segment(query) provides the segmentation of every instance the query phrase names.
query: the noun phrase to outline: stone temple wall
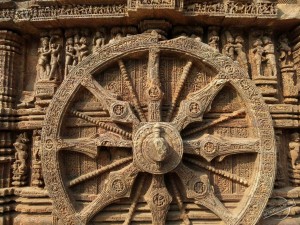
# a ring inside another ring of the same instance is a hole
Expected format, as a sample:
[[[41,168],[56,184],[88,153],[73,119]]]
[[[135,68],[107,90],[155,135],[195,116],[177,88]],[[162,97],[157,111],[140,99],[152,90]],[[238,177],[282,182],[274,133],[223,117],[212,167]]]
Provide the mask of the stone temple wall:
[[[0,225],[65,224],[176,224],[281,225],[300,224],[300,23],[300,0],[103,0],[0,0]]]

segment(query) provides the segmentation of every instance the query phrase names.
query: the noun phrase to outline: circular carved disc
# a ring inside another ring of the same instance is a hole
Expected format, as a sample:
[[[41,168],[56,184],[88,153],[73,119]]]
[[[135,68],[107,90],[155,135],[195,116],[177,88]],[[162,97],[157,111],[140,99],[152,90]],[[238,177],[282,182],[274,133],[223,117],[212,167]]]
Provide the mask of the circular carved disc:
[[[42,155],[43,173],[47,189],[53,201],[54,211],[65,225],[81,225],[88,224],[107,206],[125,198],[132,201],[128,215],[120,224],[126,220],[129,225],[134,208],[144,198],[152,219],[140,222],[144,224],[166,224],[169,205],[178,202],[178,218],[184,218],[186,223],[190,222],[183,205],[192,203],[203,206],[208,210],[203,215],[203,208],[196,208],[194,215],[202,214],[197,218],[192,218],[195,223],[205,223],[202,215],[218,216],[218,224],[237,225],[255,225],[260,217],[271,193],[274,184],[276,157],[274,134],[269,110],[248,74],[229,58],[217,52],[207,45],[191,38],[182,38],[160,41],[155,33],[135,35],[105,46],[98,52],[89,56],[74,68],[61,85],[48,108],[42,134]],[[240,108],[233,107],[232,111],[223,111],[224,97],[220,98],[218,104],[214,101],[220,90],[226,86],[232,88],[242,103]],[[92,103],[98,108],[88,112],[90,106],[85,99],[98,99]],[[101,164],[101,153],[111,156],[106,163]],[[234,210],[224,204],[226,196],[235,206]],[[67,136],[63,136],[63,128],[68,125],[74,128],[66,130]],[[215,106],[222,109],[216,113],[208,113]],[[147,184],[143,179],[137,176],[147,176],[151,178]],[[224,121],[230,123],[230,126],[218,127]],[[118,158],[124,151],[131,155]],[[104,72],[107,68],[111,69],[105,78]],[[81,96],[82,89],[90,93]],[[84,99],[74,103],[76,97]],[[72,116],[71,124],[65,121]],[[229,188],[239,191],[239,196],[233,191]],[[116,97],[118,90],[124,91]],[[234,132],[240,136],[229,136]],[[112,154],[117,150],[122,153]],[[188,136],[196,130],[195,135]],[[219,135],[222,131],[227,135]],[[230,118],[237,119],[230,122]],[[165,178],[169,183],[165,185]]]
[[[157,123],[147,123],[138,129],[134,135],[133,140],[133,149],[134,163],[142,170],[154,174],[164,174],[176,168],[181,161],[183,153],[183,145],[181,137],[178,131],[171,125],[167,123],[159,123],[160,136],[165,142],[165,147],[157,146],[155,142],[157,139],[155,136],[155,126]],[[159,160],[157,155],[160,150],[159,148],[166,148],[165,156],[163,160]]]

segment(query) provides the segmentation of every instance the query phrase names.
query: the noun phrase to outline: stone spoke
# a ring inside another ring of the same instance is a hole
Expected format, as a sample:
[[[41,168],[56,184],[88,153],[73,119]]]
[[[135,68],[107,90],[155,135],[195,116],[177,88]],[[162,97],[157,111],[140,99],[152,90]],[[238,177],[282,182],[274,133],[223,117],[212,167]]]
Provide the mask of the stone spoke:
[[[205,112],[209,110],[211,104],[215,97],[224,86],[227,81],[223,79],[214,79],[214,80],[201,89],[188,95],[186,100],[183,100],[180,104],[179,110],[175,118],[173,119],[172,124],[180,131],[186,127],[190,123],[203,120],[203,116]]]
[[[220,161],[228,155],[244,153],[257,153],[260,148],[260,143],[258,139],[252,138],[228,138],[217,135],[204,134],[200,138],[184,140],[184,153],[199,155],[204,158],[209,162],[215,158],[219,156],[218,160]]]
[[[183,183],[186,189],[186,197],[193,199],[195,203],[204,206],[210,210],[218,216],[228,225],[234,224],[234,217],[230,211],[224,206],[214,194],[213,188],[210,183],[208,176],[202,172],[194,171],[182,164],[180,164],[175,171]]]
[[[216,119],[202,126],[197,127],[189,130],[183,131],[182,136],[184,137],[192,135],[202,131],[216,125],[220,123],[225,122],[233,118],[235,118],[241,115],[245,114],[245,109],[239,109],[227,115],[223,115]]]
[[[123,225],[129,225],[131,222],[134,212],[135,212],[138,201],[141,194],[142,189],[144,184],[145,179],[145,175],[143,175],[141,180],[138,185],[137,190],[133,199],[133,201],[129,209],[129,211],[125,221],[124,221]]]
[[[209,187],[209,190],[205,196],[197,198],[195,198],[195,203],[203,206],[209,209],[221,219],[225,222],[226,225],[231,225],[235,224],[235,221],[234,216],[224,205],[215,195],[212,187]]]
[[[172,203],[172,198],[167,189],[164,182],[164,175],[153,175],[152,178],[152,182],[149,189],[146,194],[145,198],[150,208],[152,215],[152,224],[155,225],[164,225],[166,222],[166,218],[170,205],[171,201]]]
[[[190,225],[191,223],[191,221],[190,221],[187,213],[183,202],[182,199],[181,195],[175,182],[174,178],[171,178],[171,184],[175,198],[176,201],[180,211],[181,216],[180,217],[182,218],[184,225]]]
[[[190,158],[185,157],[185,161],[192,163],[215,174],[216,174],[225,178],[241,184],[248,187],[249,186],[250,186],[249,182],[244,178],[237,175],[229,172],[225,170],[217,169],[214,167],[201,162],[200,161],[196,159]]]
[[[96,170],[89,173],[87,173],[69,181],[68,186],[68,187],[72,187],[85,181],[91,179],[104,173],[110,170],[111,170],[116,167],[126,163],[132,160],[132,157],[127,157],[118,160],[106,166],[102,167],[101,168]]]
[[[132,138],[132,134],[114,126],[113,126],[106,122],[103,122],[90,116],[86,115],[86,114],[73,109],[72,109],[68,111],[73,115],[99,126],[99,127],[108,131],[112,133],[114,133],[122,136],[128,138],[126,139],[130,139]]]
[[[188,61],[183,69],[183,71],[179,81],[177,85],[175,90],[174,97],[172,99],[171,105],[168,111],[166,121],[170,121],[172,118],[174,111],[183,87],[185,83],[187,77],[193,64],[192,63],[191,61]]]
[[[108,205],[120,199],[130,197],[133,184],[138,174],[139,170],[135,167],[133,163],[132,163],[127,166],[119,171],[111,172],[108,177],[105,185],[98,195],[95,200],[94,200],[79,213],[80,219],[86,224],[101,210]]]
[[[88,89],[97,99],[99,99],[103,108],[109,112],[110,116],[110,117],[113,121],[125,123],[131,123],[135,124],[139,122],[139,120],[135,115],[131,108],[129,103],[124,101],[117,100],[117,96],[104,89],[91,75],[89,75],[82,81],[81,85]]]
[[[96,157],[97,155],[97,147],[105,146],[108,147],[116,147],[131,148],[132,146],[132,141],[120,138],[120,136],[114,135],[110,133],[105,133],[101,134],[95,134],[95,136],[87,138],[69,139],[60,139],[58,140],[60,149],[62,150],[66,150],[75,151],[87,154],[88,155]]]
[[[142,122],[146,122],[146,118],[141,107],[141,105],[139,99],[138,99],[136,91],[134,90],[132,82],[127,72],[124,62],[121,60],[119,60],[118,63],[121,73],[123,80],[129,90],[131,99],[133,100],[134,107],[138,114],[140,119]]]
[[[145,95],[148,101],[148,121],[151,122],[157,122],[161,121],[161,102],[163,97],[163,93],[161,89],[161,85],[159,75],[159,51],[161,51],[157,48],[150,48],[149,51],[148,65],[147,72],[147,84],[146,95]]]

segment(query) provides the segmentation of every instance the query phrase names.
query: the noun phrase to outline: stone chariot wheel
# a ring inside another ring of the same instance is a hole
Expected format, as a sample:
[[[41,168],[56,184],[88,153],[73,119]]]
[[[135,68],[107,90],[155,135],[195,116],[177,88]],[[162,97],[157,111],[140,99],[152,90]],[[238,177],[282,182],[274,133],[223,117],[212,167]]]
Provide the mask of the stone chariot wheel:
[[[275,168],[275,146],[272,124],[268,110],[256,88],[243,70],[234,62],[203,43],[190,38],[182,37],[170,40],[161,40],[156,32],[123,38],[118,42],[106,46],[73,68],[58,90],[48,109],[42,135],[43,151],[42,158],[44,178],[54,205],[54,212],[63,224],[191,224],[226,224],[230,225],[247,224],[255,224],[260,217],[273,187]]]

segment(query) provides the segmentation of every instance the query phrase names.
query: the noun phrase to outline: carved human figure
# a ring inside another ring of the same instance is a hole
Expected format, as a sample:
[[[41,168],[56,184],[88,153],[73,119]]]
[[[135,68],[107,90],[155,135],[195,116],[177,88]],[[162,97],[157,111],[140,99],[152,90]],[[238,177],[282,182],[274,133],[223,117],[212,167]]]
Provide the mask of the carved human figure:
[[[112,27],[111,34],[111,38],[109,42],[109,44],[114,43],[120,39],[122,38],[122,31],[120,27],[114,27],[113,29]]]
[[[46,79],[48,74],[50,73],[50,58],[51,50],[49,46],[49,38],[47,37],[42,37],[41,40],[41,46],[42,47],[38,48],[38,55],[39,53],[37,69],[39,77],[39,79]]]
[[[202,41],[201,37],[195,34],[192,34],[190,37],[194,39],[196,41],[201,42]]]
[[[264,51],[264,55],[267,65],[268,71],[269,69],[270,76],[277,77],[277,70],[276,66],[275,51],[274,45],[272,42],[271,38],[267,36],[265,36],[263,37]]]
[[[79,41],[80,45],[79,50],[79,62],[83,60],[89,55],[88,42],[87,37],[83,36],[84,37],[81,37]]]
[[[219,51],[219,38],[218,34],[216,30],[212,30],[210,34],[210,36],[208,42],[209,46],[210,46],[218,51]]]
[[[13,169],[13,180],[12,184],[15,186],[22,186],[26,184],[27,172],[27,168],[26,161],[28,157],[28,152],[27,154],[28,148],[27,143],[29,140],[27,137],[26,133],[22,133],[17,137],[16,142],[12,145],[14,146],[16,151],[15,156],[15,161],[12,167]]]
[[[226,43],[224,46],[223,53],[224,54],[228,56],[233,59],[236,57],[234,57],[235,55],[235,46],[234,39],[230,33],[229,31],[225,31]]]
[[[291,142],[289,144],[290,155],[292,167],[293,169],[300,169],[300,168],[298,168],[297,161],[299,157],[300,145],[300,137],[298,132],[296,132],[291,135]]]
[[[278,50],[279,48],[280,54],[279,59],[281,67],[288,66],[292,66],[292,60],[291,58],[292,54],[292,50],[290,46],[289,47],[289,42],[287,37],[285,36],[287,35],[281,35],[279,39],[279,45]]]
[[[92,50],[93,54],[95,52],[103,46],[105,45],[105,36],[103,32],[99,31],[98,30],[95,34],[95,37],[93,39],[93,46]]]
[[[18,172],[21,174],[25,174],[26,168],[27,170],[26,162],[27,156],[28,158],[28,154],[27,152],[28,148],[26,142],[28,142],[28,140],[24,132],[24,134],[19,135],[16,141],[13,145],[15,147],[16,151],[15,156],[17,167]]]
[[[244,40],[241,36],[237,36],[235,39],[235,51],[237,55],[237,60],[242,67],[247,71],[248,71],[248,63],[246,54],[244,50]]]
[[[252,51],[254,55],[254,59],[256,72],[256,76],[262,76],[262,59],[264,50],[263,45],[262,39],[258,38],[254,41]]]
[[[55,80],[59,79],[59,71],[61,52],[61,45],[54,42],[53,41],[50,45],[51,58],[50,59],[50,68],[49,79],[52,80],[56,79]]]
[[[80,37],[78,33],[74,35],[74,43],[75,55],[73,57],[73,66],[77,65],[79,61],[80,55]]]
[[[32,157],[32,176],[31,174],[32,185],[36,187],[42,187],[44,183],[43,180],[42,172],[41,159],[41,151],[40,153],[41,147],[41,130],[34,130],[33,133],[33,138]]]
[[[65,54],[66,54],[65,59],[65,77],[69,72],[68,67],[72,65],[73,65],[74,61],[75,62],[74,58],[76,57],[76,52],[74,46],[74,42],[73,37],[69,37],[69,39],[68,37],[66,41]]]

